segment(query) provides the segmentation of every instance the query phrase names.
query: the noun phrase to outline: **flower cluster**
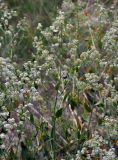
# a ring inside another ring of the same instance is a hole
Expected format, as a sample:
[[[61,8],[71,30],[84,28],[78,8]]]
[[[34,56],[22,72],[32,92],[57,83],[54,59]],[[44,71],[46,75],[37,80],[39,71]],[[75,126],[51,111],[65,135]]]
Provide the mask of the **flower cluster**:
[[[19,50],[21,49],[24,42],[25,42],[27,46],[27,51],[31,43],[31,37],[29,33],[30,28],[28,24],[29,23],[27,19],[25,17],[21,20],[18,19],[18,12],[14,10],[9,8],[7,3],[3,2],[1,2],[0,7],[0,56],[4,57],[8,57],[16,59],[18,57],[22,57],[23,55]],[[16,53],[17,51],[17,55]]]
[[[112,56],[117,57],[118,51],[118,44],[117,40],[118,34],[118,21],[116,20],[115,20],[112,25],[112,26],[106,33],[102,41],[103,41],[103,46],[106,53],[111,55]]]
[[[99,159],[108,160],[106,159],[111,160],[113,160],[111,159],[117,160],[117,158],[115,154],[115,149],[113,145],[109,150],[107,146],[108,146],[109,142],[109,141],[105,139],[104,138],[104,137],[100,135],[101,134],[97,132],[99,131],[95,131],[93,135],[92,139],[91,139],[87,141],[83,144],[83,148],[77,152],[75,160],[81,160],[86,159],[90,160],[91,158],[91,160],[96,158]]]

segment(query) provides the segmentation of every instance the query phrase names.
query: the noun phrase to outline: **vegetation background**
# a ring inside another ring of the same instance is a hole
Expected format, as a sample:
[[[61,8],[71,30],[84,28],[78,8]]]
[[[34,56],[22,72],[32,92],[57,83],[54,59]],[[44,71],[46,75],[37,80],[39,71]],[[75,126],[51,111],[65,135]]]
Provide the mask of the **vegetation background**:
[[[64,160],[118,160],[118,1],[116,0],[1,0],[0,3],[0,160]]]

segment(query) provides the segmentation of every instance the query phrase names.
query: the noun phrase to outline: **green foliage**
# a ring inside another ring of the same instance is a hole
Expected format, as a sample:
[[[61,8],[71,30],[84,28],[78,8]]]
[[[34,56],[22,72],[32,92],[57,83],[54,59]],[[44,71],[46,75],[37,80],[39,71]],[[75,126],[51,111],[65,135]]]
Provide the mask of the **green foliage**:
[[[62,1],[63,0],[49,0],[51,1],[45,0],[33,0],[35,1],[29,0],[20,0],[22,1],[16,0],[6,0],[6,1],[9,5],[11,7],[18,11],[20,14],[20,15],[24,16],[24,15],[28,16],[28,18],[32,21],[31,25],[33,26],[37,24],[39,22],[41,22],[45,27],[50,25],[53,17],[54,17],[57,11],[57,7],[61,5]]]

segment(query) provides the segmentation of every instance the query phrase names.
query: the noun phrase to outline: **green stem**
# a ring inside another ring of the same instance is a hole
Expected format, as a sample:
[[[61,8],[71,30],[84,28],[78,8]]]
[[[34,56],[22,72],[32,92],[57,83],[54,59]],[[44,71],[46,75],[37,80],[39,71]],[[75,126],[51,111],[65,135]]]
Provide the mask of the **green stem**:
[[[96,48],[94,39],[91,28],[89,24],[88,22],[88,24],[89,32],[91,37],[92,43],[92,44],[94,47],[95,48]]]
[[[55,152],[56,154],[55,149],[56,145],[55,147],[56,135],[56,114],[55,116],[56,112],[56,108],[58,95],[58,90],[57,90],[55,102],[53,110],[52,123],[52,133],[51,137],[52,139],[51,143],[52,153],[52,160],[56,160],[56,155]]]

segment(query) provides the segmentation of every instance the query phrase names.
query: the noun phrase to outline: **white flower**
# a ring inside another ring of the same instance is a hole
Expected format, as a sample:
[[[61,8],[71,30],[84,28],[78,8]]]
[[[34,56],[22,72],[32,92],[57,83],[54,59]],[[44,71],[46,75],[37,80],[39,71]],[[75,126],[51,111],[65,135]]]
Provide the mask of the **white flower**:
[[[5,149],[5,145],[3,143],[1,146],[0,144],[0,149]]]
[[[9,112],[2,112],[4,113],[0,113],[1,116],[5,117],[9,115]]]
[[[4,128],[9,129],[13,128],[12,127],[11,125],[7,123],[7,124],[4,125]]]
[[[32,103],[28,103],[27,106],[31,108],[33,107],[33,104]]]
[[[13,127],[17,127],[17,124],[15,123],[14,122]]]
[[[15,119],[13,118],[11,118],[9,119],[8,120],[9,123],[14,123],[15,121]]]
[[[5,34],[10,35],[12,35],[11,31],[9,30],[8,29],[5,33]]]
[[[9,20],[5,19],[5,25],[8,25],[8,21]]]
[[[7,136],[3,133],[1,135],[0,133],[0,138],[3,139]]]
[[[42,28],[42,27],[41,23],[38,23],[37,30],[41,30]]]
[[[84,154],[86,150],[86,148],[82,148],[81,153],[82,154]]]

